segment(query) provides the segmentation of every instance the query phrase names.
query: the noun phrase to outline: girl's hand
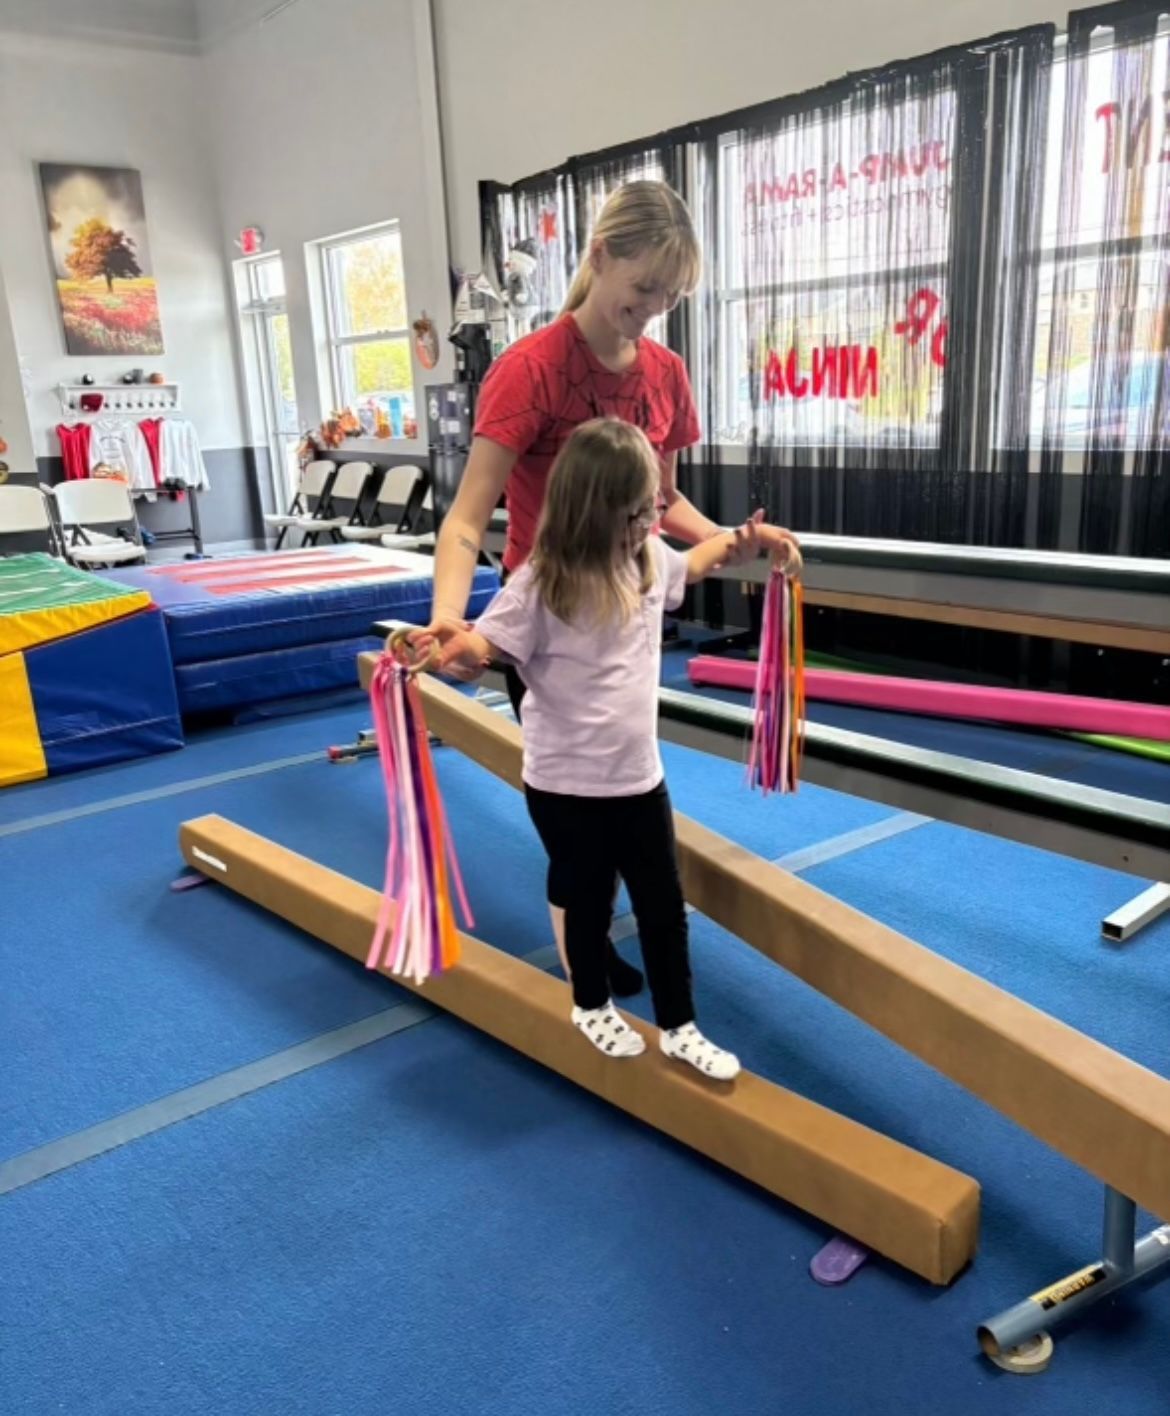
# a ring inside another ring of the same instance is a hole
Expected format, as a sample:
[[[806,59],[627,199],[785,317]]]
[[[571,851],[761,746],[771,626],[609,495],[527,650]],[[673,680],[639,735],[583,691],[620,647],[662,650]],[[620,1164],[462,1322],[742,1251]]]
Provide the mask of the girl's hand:
[[[491,662],[491,648],[484,637],[468,627],[457,627],[451,624],[441,624],[432,638],[441,645],[437,665],[437,671],[462,682],[472,682],[479,678]]]
[[[747,521],[730,533],[731,538],[720,562],[720,566],[738,566],[753,560],[760,554],[761,546],[760,532],[762,528],[763,510],[759,509]]]

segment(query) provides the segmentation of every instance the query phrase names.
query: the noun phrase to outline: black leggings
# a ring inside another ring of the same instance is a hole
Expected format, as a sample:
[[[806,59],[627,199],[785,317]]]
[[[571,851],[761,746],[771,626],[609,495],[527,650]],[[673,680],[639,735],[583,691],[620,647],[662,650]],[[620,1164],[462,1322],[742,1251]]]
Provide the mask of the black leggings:
[[[656,1020],[661,1028],[677,1028],[694,1019],[685,906],[676,860],[672,809],[665,782],[647,793],[630,797],[598,798],[549,793],[525,786],[528,810],[549,856],[548,889],[550,901],[560,902],[565,911],[565,945],[576,1006],[595,1009],[605,1004],[610,995],[607,973],[608,938],[618,877],[626,883],[637,924]]]

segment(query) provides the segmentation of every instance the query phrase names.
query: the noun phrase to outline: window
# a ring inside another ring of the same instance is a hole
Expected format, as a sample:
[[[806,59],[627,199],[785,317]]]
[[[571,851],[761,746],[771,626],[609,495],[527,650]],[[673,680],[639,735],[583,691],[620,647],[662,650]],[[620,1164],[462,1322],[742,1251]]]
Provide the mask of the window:
[[[703,233],[704,247],[715,252],[712,330],[704,332],[699,344],[713,353],[717,421],[712,440],[727,447],[758,441],[782,446],[869,445],[929,446],[938,443],[945,353],[954,95],[945,87],[928,96],[881,105],[844,103],[812,120],[802,115],[767,131],[729,134],[718,144],[716,231]]]
[[[1131,449],[1170,441],[1170,392],[1166,392],[1166,303],[1170,255],[1170,29],[1164,18],[1158,30],[1140,43],[1116,44],[1108,31],[1098,31],[1084,57],[1062,57],[1053,68],[1041,243],[1033,258],[1037,271],[1036,333],[1028,433],[1033,444],[1075,450],[1091,446]]]
[[[400,232],[396,223],[330,240],[321,244],[326,323],[334,407],[354,409],[367,432],[373,434],[380,415],[388,420],[395,437],[404,436],[405,421],[416,418],[411,345]]]

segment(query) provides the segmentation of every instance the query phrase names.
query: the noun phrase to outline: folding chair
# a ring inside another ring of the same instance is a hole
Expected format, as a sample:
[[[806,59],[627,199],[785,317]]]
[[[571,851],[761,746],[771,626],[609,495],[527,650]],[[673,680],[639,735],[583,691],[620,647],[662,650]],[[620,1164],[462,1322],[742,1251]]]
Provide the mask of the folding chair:
[[[59,483],[51,489],[60,523],[64,555],[69,562],[81,568],[122,565],[147,560],[133,500],[126,483],[108,478],[87,478]],[[100,526],[115,527],[113,535],[94,529]]]
[[[54,526],[42,492],[36,487],[14,484],[0,485],[0,538],[11,536],[44,535],[49,552],[54,555],[58,554],[57,540]]]
[[[279,529],[274,549],[279,550],[289,530],[298,524],[299,520],[310,513],[312,509],[323,497],[329,482],[336,469],[336,464],[328,460],[316,460],[307,464],[301,473],[297,489],[286,513],[266,513],[263,518],[265,525]]]
[[[420,542],[415,530],[419,514],[430,497],[429,478],[425,470],[412,465],[387,468],[379,487],[368,523],[344,525],[340,533],[345,540],[359,542],[379,542],[384,545],[392,544],[404,549],[414,548]]]
[[[38,483],[38,489],[42,497],[45,508],[50,520],[52,554],[60,558],[64,557],[65,536],[62,529],[53,487],[44,483]]]
[[[328,532],[334,542],[340,542],[340,532],[350,521],[350,515],[336,511],[339,500],[354,503],[353,516],[360,518],[364,489],[373,472],[372,464],[362,461],[342,463],[330,485],[318,501],[312,513],[296,518],[294,525],[303,532],[302,545],[316,545],[319,537],[324,532]]]

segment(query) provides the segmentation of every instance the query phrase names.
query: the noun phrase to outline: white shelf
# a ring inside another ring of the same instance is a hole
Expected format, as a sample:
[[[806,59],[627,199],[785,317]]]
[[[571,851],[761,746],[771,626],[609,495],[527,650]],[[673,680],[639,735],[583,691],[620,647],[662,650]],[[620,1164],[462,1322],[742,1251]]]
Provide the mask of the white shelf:
[[[347,437],[339,447],[325,449],[318,454],[319,458],[327,459],[335,453],[350,452],[375,454],[412,455],[426,455],[427,445],[423,439],[391,438],[382,439],[364,436]]]
[[[81,419],[126,416],[138,418],[155,417],[168,413],[178,413],[181,409],[180,387],[177,383],[105,384],[89,385],[58,385],[58,394],[62,411],[68,417]],[[101,394],[103,401],[101,409],[94,412],[83,411],[80,402],[82,395]]]

